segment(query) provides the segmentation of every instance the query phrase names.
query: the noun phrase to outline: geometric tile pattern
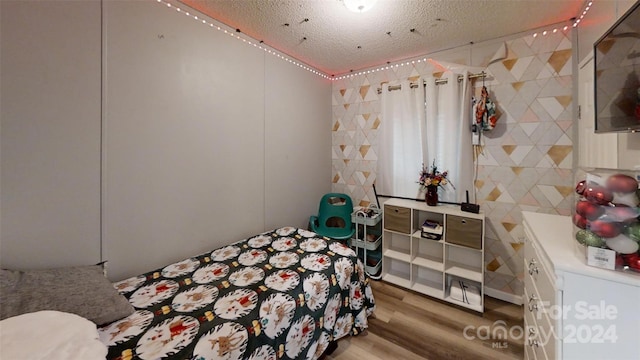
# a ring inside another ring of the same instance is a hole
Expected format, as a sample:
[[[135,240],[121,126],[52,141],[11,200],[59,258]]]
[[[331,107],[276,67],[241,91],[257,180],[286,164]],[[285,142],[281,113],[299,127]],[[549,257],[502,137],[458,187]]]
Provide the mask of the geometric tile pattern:
[[[535,37],[529,35],[507,40],[503,43],[474,44],[473,50],[468,48],[429,55],[431,59],[445,63],[454,63],[484,68],[489,75],[485,81],[491,99],[496,103],[499,120],[492,132],[484,132],[476,153],[477,176],[475,180],[476,198],[487,218],[485,260],[485,285],[489,288],[521,296],[523,289],[523,245],[522,210],[569,215],[573,197],[573,155],[572,71],[571,31]],[[333,125],[332,130],[333,191],[344,192],[351,196],[355,205],[365,206],[376,201],[372,186],[375,181],[378,153],[377,131],[383,120],[380,111],[380,96],[376,91],[385,82],[393,83],[442,73],[442,68],[434,66],[432,62],[416,62],[412,64],[335,81],[332,90]],[[479,96],[482,82],[476,81],[474,85],[475,96]]]

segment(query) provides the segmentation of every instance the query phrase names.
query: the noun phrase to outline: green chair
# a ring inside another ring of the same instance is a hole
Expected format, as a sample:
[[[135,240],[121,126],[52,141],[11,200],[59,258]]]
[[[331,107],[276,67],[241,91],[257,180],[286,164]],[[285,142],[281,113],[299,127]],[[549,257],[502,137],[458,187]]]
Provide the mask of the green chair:
[[[348,195],[340,193],[328,193],[323,196],[319,205],[318,216],[310,216],[309,226],[310,230],[320,235],[340,240],[350,239],[354,233],[354,229],[351,218],[353,207],[352,199]]]

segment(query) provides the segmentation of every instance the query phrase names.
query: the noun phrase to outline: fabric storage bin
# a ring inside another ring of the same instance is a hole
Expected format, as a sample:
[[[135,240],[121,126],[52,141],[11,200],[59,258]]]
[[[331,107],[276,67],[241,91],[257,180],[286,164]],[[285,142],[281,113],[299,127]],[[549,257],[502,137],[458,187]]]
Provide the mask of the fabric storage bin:
[[[385,205],[383,214],[384,218],[384,228],[387,230],[396,231],[401,233],[410,234],[411,232],[411,209],[403,207],[399,207],[390,205]]]
[[[476,249],[482,249],[482,220],[453,215],[447,215],[446,221],[445,242],[464,246]]]

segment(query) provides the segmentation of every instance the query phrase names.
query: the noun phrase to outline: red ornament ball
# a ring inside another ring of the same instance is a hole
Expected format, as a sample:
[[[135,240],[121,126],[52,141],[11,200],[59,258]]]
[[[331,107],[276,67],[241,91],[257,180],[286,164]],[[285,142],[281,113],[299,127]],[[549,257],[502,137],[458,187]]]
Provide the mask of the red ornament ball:
[[[622,232],[622,227],[619,223],[600,220],[597,220],[589,222],[588,227],[592,232],[604,238],[612,238],[617,236]]]
[[[640,270],[640,257],[636,257],[634,258],[628,262],[628,266],[633,269],[636,270]]]
[[[577,202],[575,210],[577,214],[579,214],[587,219],[591,221],[595,220],[603,214],[605,213],[605,206],[598,205],[591,202],[582,200]]]
[[[625,193],[629,193],[638,190],[638,181],[632,177],[624,174],[615,174],[608,177],[605,184],[607,189],[613,192]]]
[[[611,191],[604,187],[600,186],[588,186],[584,191],[583,195],[587,200],[596,204],[605,205],[609,203],[613,200],[613,195]]]
[[[587,227],[587,219],[582,216],[581,215],[576,213],[573,218],[573,222],[578,228],[582,229],[586,229]]]
[[[583,195],[584,192],[586,188],[586,180],[582,180],[577,183],[575,190],[577,194],[582,195]]]

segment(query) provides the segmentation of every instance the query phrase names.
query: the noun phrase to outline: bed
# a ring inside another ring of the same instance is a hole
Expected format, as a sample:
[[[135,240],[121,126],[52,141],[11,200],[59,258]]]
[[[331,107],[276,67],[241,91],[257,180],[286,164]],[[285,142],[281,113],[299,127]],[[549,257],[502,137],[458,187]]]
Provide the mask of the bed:
[[[318,359],[327,349],[332,342],[348,335],[355,335],[367,328],[367,320],[374,310],[375,304],[368,277],[354,251],[342,243],[302,229],[283,227],[217,249],[114,284],[119,293],[125,297],[135,310],[131,315],[98,328],[100,340],[108,347],[107,359],[192,359],[196,360],[213,359]]]

